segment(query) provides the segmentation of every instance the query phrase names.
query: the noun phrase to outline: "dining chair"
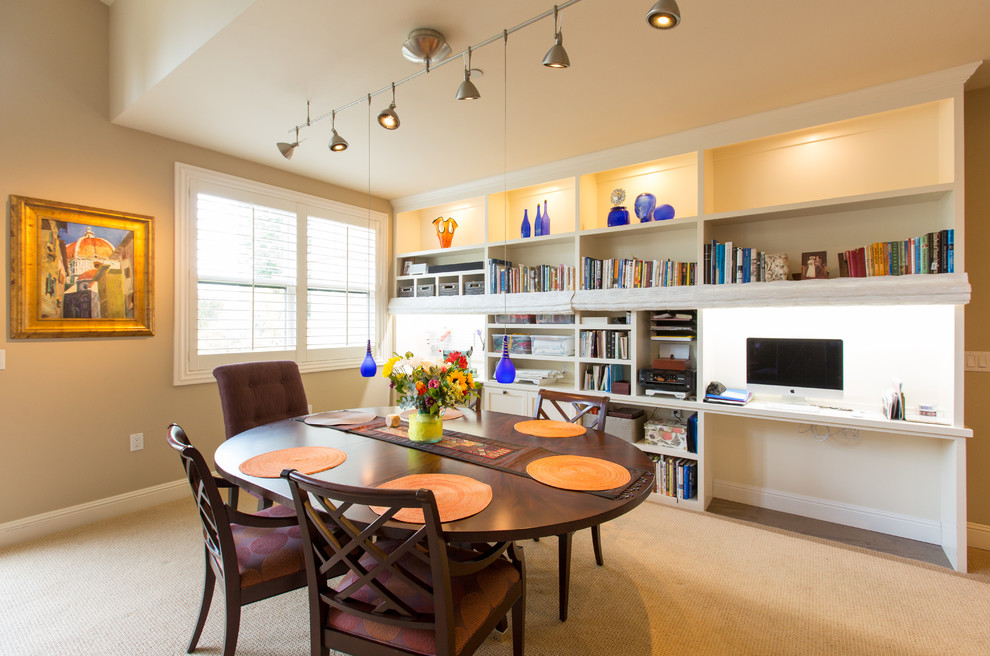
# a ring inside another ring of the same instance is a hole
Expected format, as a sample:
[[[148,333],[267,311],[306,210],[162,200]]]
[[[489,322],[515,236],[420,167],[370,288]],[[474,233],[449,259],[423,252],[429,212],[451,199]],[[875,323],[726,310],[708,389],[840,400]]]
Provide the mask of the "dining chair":
[[[443,656],[472,654],[495,628],[503,629],[511,609],[513,656],[523,655],[525,602],[525,567],[522,548],[508,542],[467,547],[447,544],[433,492],[427,489],[411,490],[354,487],[325,482],[288,469],[281,474],[289,483],[302,533],[308,581],[312,656],[325,656],[333,650],[365,656],[421,654]],[[423,524],[398,523],[393,516],[408,509],[422,511]],[[349,570],[343,577],[335,578],[334,569],[342,564]]]
[[[308,402],[298,366],[294,361],[259,361],[218,366],[212,371],[218,385],[225,429],[226,439],[257,426],[307,414]],[[229,501],[232,506],[237,507],[239,487],[234,486],[229,491]],[[258,510],[272,505],[268,500],[259,499]]]
[[[293,508],[277,505],[253,514],[242,513],[223,501],[219,488],[233,486],[225,480],[214,476],[202,455],[190,442],[183,429],[175,423],[167,428],[167,443],[178,452],[191,487],[203,528],[205,563],[204,589],[199,616],[186,653],[191,653],[195,650],[207,618],[218,578],[224,594],[225,618],[222,655],[231,656],[235,653],[242,606],[306,586],[303,546]]]
[[[581,423],[585,417],[592,417],[597,411],[597,419],[593,428],[604,432],[607,414],[608,396],[595,396],[551,390],[541,388],[538,392],[534,412],[534,419],[547,419],[567,421],[573,423]],[[573,531],[558,536],[559,590],[559,616],[561,621],[567,621],[571,552]],[[595,524],[591,529],[595,559],[598,566],[603,566],[603,559],[601,543],[600,525]]]

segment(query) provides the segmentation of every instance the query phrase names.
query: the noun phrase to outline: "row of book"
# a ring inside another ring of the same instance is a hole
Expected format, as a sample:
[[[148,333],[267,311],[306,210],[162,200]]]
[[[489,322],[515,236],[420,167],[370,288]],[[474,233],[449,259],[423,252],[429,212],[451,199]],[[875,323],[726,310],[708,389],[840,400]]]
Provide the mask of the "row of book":
[[[551,291],[573,291],[575,282],[575,267],[564,265],[541,265],[531,266],[521,265],[513,266],[511,262],[495,258],[489,258],[488,262],[489,286],[489,293],[495,294],[502,293],[544,292]]]
[[[671,260],[642,260],[633,258],[619,259],[601,259],[582,257],[582,279],[583,289],[595,290],[599,289],[664,287],[690,285],[696,284],[696,262],[679,262]]]
[[[611,364],[601,365],[590,365],[585,369],[582,377],[581,386],[581,390],[593,390],[609,392],[613,392],[613,367]],[[616,370],[621,374],[621,369]]]
[[[766,254],[753,248],[737,247],[730,241],[722,243],[712,239],[711,243],[705,244],[703,249],[704,265],[704,274],[703,279],[705,284],[725,284],[759,282],[765,281],[766,260]]]
[[[666,455],[650,454],[650,458],[656,463],[656,491],[666,496],[687,500],[697,498],[697,460]]]
[[[587,330],[580,333],[579,355],[586,358],[629,359],[629,331],[607,330]]]
[[[839,276],[844,277],[863,277],[897,275],[949,273],[954,272],[954,229],[945,229],[901,241],[875,242],[868,246],[839,253]]]

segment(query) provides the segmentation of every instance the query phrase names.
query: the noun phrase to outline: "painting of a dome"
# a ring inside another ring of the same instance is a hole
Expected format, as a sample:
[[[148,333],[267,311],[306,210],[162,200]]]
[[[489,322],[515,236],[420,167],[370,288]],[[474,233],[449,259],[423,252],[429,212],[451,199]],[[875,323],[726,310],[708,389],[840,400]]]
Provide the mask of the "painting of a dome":
[[[92,259],[110,258],[113,254],[115,250],[115,246],[105,239],[95,236],[92,230],[87,228],[86,233],[76,241],[67,245],[66,250],[69,258]]]

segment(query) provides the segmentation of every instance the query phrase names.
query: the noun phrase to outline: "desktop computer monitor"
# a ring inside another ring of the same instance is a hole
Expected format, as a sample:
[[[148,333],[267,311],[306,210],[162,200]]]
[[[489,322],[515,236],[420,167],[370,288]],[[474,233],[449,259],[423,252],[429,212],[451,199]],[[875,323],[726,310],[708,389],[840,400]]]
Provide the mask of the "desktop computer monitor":
[[[781,338],[749,337],[746,346],[747,389],[755,393],[779,394],[783,399],[801,403],[805,398],[828,399],[841,399],[843,387],[843,341],[839,339]]]

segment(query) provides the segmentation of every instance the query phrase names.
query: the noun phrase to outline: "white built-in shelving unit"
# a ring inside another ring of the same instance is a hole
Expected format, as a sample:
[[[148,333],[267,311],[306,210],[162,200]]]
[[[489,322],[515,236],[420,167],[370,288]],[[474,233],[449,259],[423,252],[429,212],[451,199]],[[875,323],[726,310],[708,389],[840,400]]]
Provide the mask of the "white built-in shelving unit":
[[[966,571],[965,443],[972,434],[963,421],[963,308],[971,295],[964,261],[962,85],[976,67],[972,65],[761,114],[454,188],[394,201],[395,272],[408,260],[447,270],[419,275],[395,275],[391,314],[484,314],[487,349],[494,334],[570,336],[579,345],[583,330],[618,330],[628,334],[628,359],[602,359],[583,356],[517,355],[517,366],[561,370],[565,375],[553,386],[581,392],[586,368],[607,363],[631,386],[628,394],[609,393],[615,404],[642,407],[656,416],[698,413],[697,454],[640,444],[645,450],[698,460],[698,496],[687,501],[656,495],[656,501],[702,509],[716,496],[941,544],[954,568]],[[649,366],[659,350],[649,331],[651,313],[674,310],[697,311],[697,339],[689,345],[700,391],[713,379],[734,387],[745,387],[744,339],[748,336],[840,337],[845,341],[845,391],[838,408],[811,413],[770,409],[760,398],[741,408],[648,394],[637,382],[637,370]],[[713,240],[787,255],[795,273],[803,252],[827,251],[831,279],[599,290],[581,289],[581,258],[630,258],[703,262],[705,245]],[[901,240],[945,229],[955,230],[954,273],[837,279],[837,253],[879,241]],[[466,283],[489,285],[485,264],[491,257],[531,266],[545,264],[575,267],[578,283],[573,290],[540,293],[466,294]],[[531,415],[536,389],[531,383],[503,385],[486,379],[484,407]],[[895,377],[904,383],[909,421],[888,421],[880,415],[880,393]],[[669,221],[638,223],[632,201],[644,191],[675,207],[676,216]],[[525,208],[532,219],[545,200],[550,212],[550,235],[522,239],[519,227]],[[610,193],[625,188],[632,224],[607,228]],[[574,323],[508,324],[495,319],[502,315],[573,314]],[[458,222],[452,248],[438,249],[432,221],[442,215]],[[939,407],[938,424],[919,420],[919,402]],[[423,283],[456,291],[456,295],[425,297],[417,293]],[[484,358],[488,379],[500,353],[490,350]]]

